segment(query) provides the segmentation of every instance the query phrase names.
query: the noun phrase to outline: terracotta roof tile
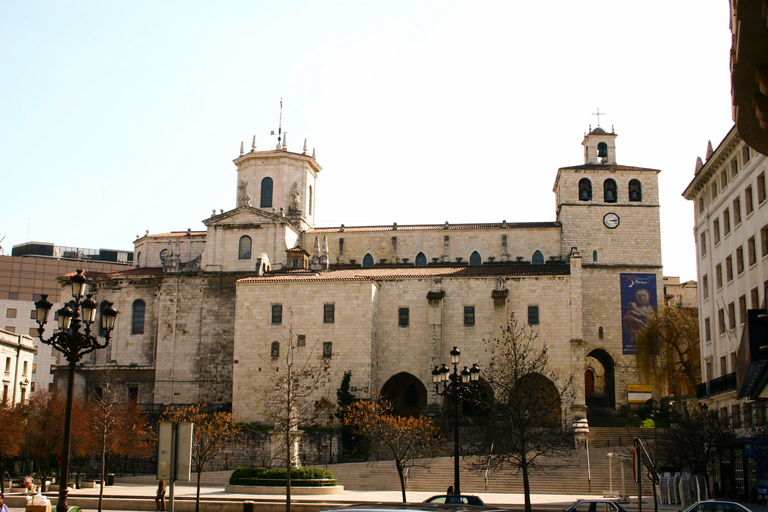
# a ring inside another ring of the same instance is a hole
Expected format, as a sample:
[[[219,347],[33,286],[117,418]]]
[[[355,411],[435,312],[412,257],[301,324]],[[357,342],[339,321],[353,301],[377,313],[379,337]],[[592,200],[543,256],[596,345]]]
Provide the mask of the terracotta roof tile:
[[[262,283],[307,282],[389,280],[438,277],[448,277],[459,278],[513,276],[519,277],[526,276],[570,275],[570,266],[566,263],[549,263],[544,265],[521,264],[499,264],[472,266],[463,265],[459,266],[391,267],[379,267],[353,268],[325,271],[303,271],[281,272],[260,277],[251,277],[238,280],[238,283]]]
[[[163,273],[163,267],[142,267],[140,268],[130,268],[113,272],[104,272],[87,270],[82,273],[88,278],[114,277],[123,276],[153,275]],[[59,277],[73,277],[77,272],[71,272]]]

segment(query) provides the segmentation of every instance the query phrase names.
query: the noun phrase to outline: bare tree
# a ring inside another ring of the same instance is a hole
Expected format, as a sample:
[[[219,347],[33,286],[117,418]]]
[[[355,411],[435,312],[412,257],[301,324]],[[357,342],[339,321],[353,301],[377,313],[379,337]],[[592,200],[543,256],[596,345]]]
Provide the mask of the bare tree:
[[[392,403],[375,393],[370,401],[356,401],[343,409],[343,420],[345,425],[352,427],[354,432],[370,439],[387,450],[392,456],[400,479],[402,499],[406,503],[406,493],[405,470],[418,465],[428,467],[423,461],[417,462],[418,460],[431,457],[444,446],[445,439],[441,431],[431,418],[394,415]]]
[[[701,363],[700,358],[698,308],[665,307],[660,309],[655,317],[651,319],[643,329],[637,333],[635,340],[635,358],[638,371],[647,382],[651,382],[661,391],[676,396],[688,395],[695,393],[701,377]]]
[[[530,489],[530,474],[543,473],[566,464],[565,460],[575,449],[573,434],[568,421],[563,417],[573,403],[572,378],[562,379],[550,366],[547,345],[538,340],[538,334],[530,325],[520,325],[513,314],[499,339],[485,340],[492,360],[482,374],[492,391],[492,397],[485,405],[490,412],[487,424],[477,429],[483,446],[494,446],[493,453],[483,453],[482,463],[473,464],[474,469],[497,468],[508,468],[522,473],[523,479],[526,512],[531,512]],[[547,464],[541,463],[544,456],[548,457]],[[552,463],[559,458],[563,464]]]
[[[332,414],[334,405],[327,397],[320,396],[319,391],[329,380],[330,355],[320,352],[318,341],[310,345],[298,346],[298,339],[293,333],[293,323],[291,319],[287,333],[288,341],[282,344],[274,342],[270,349],[270,354],[262,356],[271,373],[272,385],[262,400],[266,416],[271,420],[276,431],[283,434],[272,437],[280,444],[273,453],[282,451],[283,455],[276,458],[283,463],[286,470],[286,512],[290,512],[291,504],[291,468],[298,465],[298,454],[296,449],[300,427],[315,423],[317,419]]]
[[[192,446],[192,458],[197,470],[197,487],[195,511],[199,512],[200,506],[200,499],[201,477],[206,465],[218,457],[224,447],[236,442],[240,439],[241,431],[231,413],[219,411],[213,412],[205,412],[206,404],[194,404],[167,410],[163,414],[163,421],[174,423],[189,422],[194,423]]]
[[[110,371],[102,373],[100,387],[88,405],[90,421],[86,423],[90,430],[96,449],[100,456],[101,478],[101,485],[99,494],[98,511],[102,511],[104,487],[108,471],[115,456],[147,457],[151,455],[151,448],[149,442],[145,416],[134,400],[122,400],[117,396]]]

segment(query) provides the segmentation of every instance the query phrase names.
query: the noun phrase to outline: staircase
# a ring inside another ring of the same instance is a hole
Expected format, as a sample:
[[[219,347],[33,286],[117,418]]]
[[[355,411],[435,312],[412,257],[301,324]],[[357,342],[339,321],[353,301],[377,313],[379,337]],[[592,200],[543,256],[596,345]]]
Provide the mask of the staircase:
[[[587,469],[587,449],[578,449],[568,460],[544,459],[543,465],[549,466],[547,472],[530,475],[531,492],[535,494],[579,494],[590,493],[600,495],[610,490],[609,461],[608,453],[632,455],[634,438],[641,431],[635,432],[630,429],[605,427],[601,428],[590,428],[589,440],[589,473]],[[350,490],[400,490],[400,483],[393,461],[377,461],[365,463],[337,464],[328,467],[334,474],[339,484]],[[511,470],[491,471],[486,485],[485,474],[469,471],[465,461],[461,461],[461,492],[467,494],[487,492],[508,493],[523,493],[523,480],[521,474],[514,475]],[[411,467],[406,486],[407,490],[443,493],[453,482],[453,459],[448,456],[422,461],[430,467]],[[621,493],[621,473],[618,457],[613,457],[611,464],[614,493]],[[626,493],[636,493],[636,484],[633,479],[631,462],[625,462],[624,471]],[[643,483],[644,489],[650,489],[650,481],[646,478]]]

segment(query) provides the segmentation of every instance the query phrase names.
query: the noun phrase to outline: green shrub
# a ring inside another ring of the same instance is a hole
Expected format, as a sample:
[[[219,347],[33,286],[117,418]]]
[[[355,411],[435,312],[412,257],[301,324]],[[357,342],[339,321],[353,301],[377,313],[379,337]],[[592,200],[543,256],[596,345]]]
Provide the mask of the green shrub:
[[[230,485],[271,486],[284,486],[286,478],[285,468],[261,468],[239,467],[232,474],[229,481]],[[306,467],[308,468],[291,468],[291,485],[299,487],[308,487],[333,486],[337,485],[335,478],[332,472],[322,468]]]

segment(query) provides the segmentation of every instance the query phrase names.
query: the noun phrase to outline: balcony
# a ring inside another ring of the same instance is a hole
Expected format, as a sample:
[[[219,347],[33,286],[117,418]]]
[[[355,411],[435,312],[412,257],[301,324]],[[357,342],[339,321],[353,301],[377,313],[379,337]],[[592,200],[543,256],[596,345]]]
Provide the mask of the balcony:
[[[736,372],[735,372],[713,379],[706,383],[698,384],[697,393],[698,398],[714,397],[714,396],[731,391],[737,391],[737,379]]]

